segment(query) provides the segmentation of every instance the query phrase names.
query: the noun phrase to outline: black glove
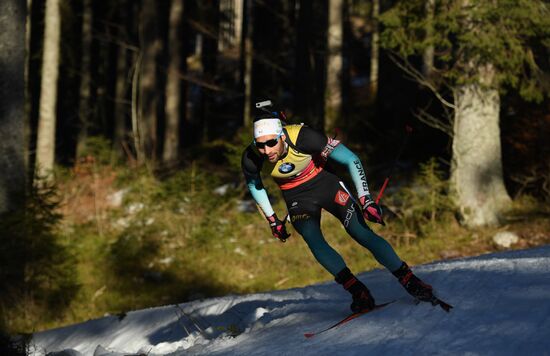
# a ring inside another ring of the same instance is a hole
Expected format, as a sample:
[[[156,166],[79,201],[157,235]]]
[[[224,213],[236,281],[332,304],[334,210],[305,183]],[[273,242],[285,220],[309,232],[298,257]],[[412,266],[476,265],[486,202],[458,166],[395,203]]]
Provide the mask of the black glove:
[[[282,242],[286,242],[286,239],[291,236],[290,235],[287,231],[286,229],[285,222],[278,219],[278,218],[275,214],[267,218],[271,228],[272,233],[274,237],[279,239]]]
[[[363,215],[366,220],[373,222],[378,223],[384,226],[386,226],[382,218],[382,210],[380,206],[374,201],[372,199],[369,194],[359,199],[362,201],[362,205]]]

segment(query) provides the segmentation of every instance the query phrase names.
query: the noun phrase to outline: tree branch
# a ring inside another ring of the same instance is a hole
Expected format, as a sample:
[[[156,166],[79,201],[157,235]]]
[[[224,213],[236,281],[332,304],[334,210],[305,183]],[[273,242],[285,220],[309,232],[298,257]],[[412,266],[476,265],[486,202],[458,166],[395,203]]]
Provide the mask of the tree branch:
[[[392,61],[410,77],[410,79],[429,89],[436,97],[442,104],[442,105],[456,111],[456,106],[452,103],[445,99],[437,89],[432,81],[428,79],[419,71],[405,59],[398,55],[393,53],[389,52],[389,56]]]
[[[449,137],[453,137],[453,128],[451,123],[452,121],[447,117],[447,123],[443,122],[439,119],[429,113],[424,109],[420,109],[412,114],[421,121],[429,126],[439,130],[443,132],[449,136]]]

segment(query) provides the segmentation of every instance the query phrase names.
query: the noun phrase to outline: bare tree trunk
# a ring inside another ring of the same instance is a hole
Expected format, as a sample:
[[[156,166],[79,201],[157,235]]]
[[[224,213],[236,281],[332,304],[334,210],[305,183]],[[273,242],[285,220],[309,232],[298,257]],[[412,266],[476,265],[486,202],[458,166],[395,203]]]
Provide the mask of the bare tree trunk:
[[[91,72],[91,57],[92,35],[92,0],[83,0],[82,33],[82,53],[80,75],[81,73],[80,90],[79,115],[79,132],[77,142],[77,157],[81,156],[85,146],[88,135],[88,129],[90,117],[90,108]]]
[[[127,120],[130,109],[128,97],[131,81],[129,64],[132,56],[130,51],[136,48],[130,49],[130,45],[119,45],[117,49],[117,64],[115,88],[114,129],[113,146],[115,154],[120,158],[127,148],[126,142],[128,134]],[[122,40],[130,42],[132,27],[132,19],[133,15],[128,14],[128,9],[133,7],[126,0],[122,0],[119,4],[117,17],[119,22],[125,23],[120,28],[118,37]]]
[[[57,90],[59,71],[60,39],[60,31],[61,21],[59,4],[60,0],[46,0],[44,40],[42,71],[42,78],[40,95],[39,116],[36,155],[36,175],[46,177],[53,172],[55,156],[55,140],[56,118]]]
[[[205,6],[202,11],[205,23],[211,35],[203,36],[201,60],[203,67],[203,77],[214,83],[218,70],[218,47],[219,35],[220,11],[219,4],[220,0],[212,0],[204,1]],[[206,92],[204,87],[201,87],[201,105],[200,109],[202,120],[202,139],[205,141],[212,139],[214,117],[213,112],[214,102],[211,95]]]
[[[293,80],[294,104],[295,114],[313,126],[317,125],[321,126],[324,118],[316,114],[317,102],[323,97],[317,97],[319,88],[318,79],[315,75],[316,63],[315,53],[316,49],[315,36],[316,35],[314,23],[315,19],[315,7],[312,1],[298,1],[298,13],[296,29],[296,61]],[[323,88],[320,96],[324,96],[324,86]],[[322,108],[324,111],[324,104]]]
[[[253,0],[243,0],[246,7],[246,31],[244,41],[244,63],[245,61],[244,70],[244,105],[243,114],[244,126],[251,126],[252,121],[251,114],[251,110],[252,100],[251,96],[252,92],[252,76],[253,54]]]
[[[234,0],[234,5],[233,12],[234,10],[233,21],[233,36],[232,45],[236,48],[240,48],[241,44],[242,31],[244,18],[243,14],[244,6],[244,0]]]
[[[25,111],[25,59],[26,39],[25,34],[26,2],[18,0],[2,0],[0,4],[0,64],[0,115],[0,172],[0,213],[16,210],[22,207],[24,200],[26,174],[25,165],[25,137],[24,133]]]
[[[422,73],[424,77],[429,78],[432,72],[434,64],[434,45],[430,45],[426,47],[423,53],[422,69]],[[435,9],[435,0],[426,0],[425,6],[426,16],[426,37],[430,39],[433,35],[433,21]]]
[[[219,30],[218,51],[223,51],[228,49],[235,50],[240,48],[241,43],[244,0],[219,0],[219,14],[220,12]]]
[[[244,12],[245,0],[234,0],[233,11],[233,37],[232,41],[233,51],[235,51],[237,67],[236,68],[233,75],[235,83],[238,85],[242,84],[243,72],[244,67],[243,56],[244,52],[242,44],[244,36],[243,35],[243,27],[245,19],[244,16]]]
[[[169,28],[168,54],[169,60],[165,93],[166,93],[165,111],[166,115],[166,124],[163,157],[165,163],[177,161],[178,157],[180,140],[180,129],[181,117],[183,110],[182,106],[186,103],[181,101],[181,93],[182,83],[179,74],[182,63],[182,48],[181,44],[185,42],[182,36],[182,25],[184,10],[184,0],[172,0],[170,9]]]
[[[231,28],[232,26],[231,19],[233,0],[219,0],[219,4],[218,2],[220,16],[219,31],[217,46],[218,51],[222,51],[229,47],[230,47],[231,35]]]
[[[157,74],[157,59],[162,49],[162,41],[159,36],[157,3],[153,0],[144,0],[142,6],[140,20],[140,36],[142,59],[140,76],[139,80],[140,88],[139,106],[141,115],[138,121],[139,129],[139,137],[140,149],[143,155],[137,155],[139,157],[154,161],[156,155],[157,141],[158,108],[160,100],[157,85],[158,81]],[[139,163],[146,163],[142,161]]]
[[[24,160],[26,169],[29,169],[30,153],[31,131],[32,101],[32,91],[30,83],[31,71],[30,73],[32,46],[31,43],[33,25],[32,22],[32,16],[33,0],[27,0],[27,6],[26,23],[25,32],[26,30],[25,39],[26,43],[25,48],[25,70],[24,74],[25,88],[25,109],[24,132]]]
[[[466,225],[471,227],[475,226],[496,225],[499,221],[499,213],[509,204],[511,200],[504,186],[502,164],[499,118],[500,100],[498,90],[487,84],[492,83],[496,72],[493,67],[489,65],[479,67],[481,82],[464,85],[455,92],[456,109],[454,123],[453,155],[451,183],[456,194],[456,201]]]
[[[327,66],[327,81],[325,95],[325,131],[329,132],[333,130],[340,119],[342,112],[342,56],[343,34],[343,10],[344,0],[329,0],[329,19],[327,35],[327,47],[328,51]]]
[[[370,71],[369,90],[370,94],[369,98],[370,102],[375,102],[377,97],[378,89],[379,67],[379,50],[380,46],[379,31],[379,21],[378,19],[380,11],[380,0],[373,0],[372,5],[372,16],[373,26],[372,35],[371,52]]]
[[[117,69],[115,89],[115,97],[114,132],[113,147],[116,154],[120,157],[123,151],[122,149],[127,133],[126,121],[128,110],[127,92],[129,80],[129,76],[127,64],[128,56],[128,48],[118,46],[117,52],[118,50],[117,61]]]
[[[140,98],[140,85],[139,81],[142,64],[142,55],[140,50],[136,55],[132,75],[131,106],[132,138],[138,164],[142,164],[145,160],[144,153],[142,149],[139,122],[141,121]]]

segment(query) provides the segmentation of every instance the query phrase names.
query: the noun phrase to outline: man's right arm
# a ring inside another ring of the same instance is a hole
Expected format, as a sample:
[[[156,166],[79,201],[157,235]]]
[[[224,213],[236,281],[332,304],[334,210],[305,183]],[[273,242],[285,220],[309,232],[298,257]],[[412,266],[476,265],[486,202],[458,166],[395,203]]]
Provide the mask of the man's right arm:
[[[241,165],[248,188],[253,198],[260,207],[270,226],[273,236],[277,238],[282,242],[285,242],[290,235],[285,228],[285,222],[280,220],[276,215],[272,207],[268,197],[267,192],[264,187],[260,176],[263,160],[259,155],[254,152],[253,148],[250,145],[243,153]]]
[[[274,212],[268,197],[267,192],[264,187],[260,175],[260,173],[263,161],[261,157],[254,153],[250,145],[244,150],[242,157],[241,166],[246,182],[248,188],[253,198],[260,207],[266,218],[273,216]]]

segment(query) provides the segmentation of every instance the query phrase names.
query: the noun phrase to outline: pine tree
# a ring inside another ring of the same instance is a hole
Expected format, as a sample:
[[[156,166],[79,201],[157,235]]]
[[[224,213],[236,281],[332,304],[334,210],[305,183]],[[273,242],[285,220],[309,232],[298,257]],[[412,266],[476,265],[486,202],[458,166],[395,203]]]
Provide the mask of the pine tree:
[[[539,63],[547,59],[550,46],[550,10],[545,2],[537,0],[501,0],[497,1],[477,0],[450,0],[436,1],[433,14],[426,12],[426,0],[407,0],[398,2],[381,17],[385,27],[382,39],[383,45],[399,55],[398,64],[422,84],[431,89],[446,109],[450,111],[451,122],[443,124],[432,119],[430,123],[449,132],[453,138],[452,184],[465,224],[471,226],[498,224],[500,213],[510,200],[503,182],[499,119],[500,93],[505,90],[517,90],[527,100],[541,100],[549,92],[548,81],[544,79],[545,74]],[[414,57],[420,57],[430,46],[434,48],[435,56],[431,76],[427,79],[408,60]]]
[[[380,47],[380,43],[379,39],[380,35],[379,28],[379,22],[378,18],[380,13],[380,0],[373,0],[372,3],[372,16],[371,16],[373,24],[371,44],[370,72],[369,77],[369,102],[374,103],[378,94],[379,68],[380,57],[379,53]]]
[[[57,90],[59,74],[61,23],[60,4],[60,0],[46,0],[44,42],[42,66],[42,77],[40,93],[40,103],[36,153],[36,176],[48,176],[52,174],[55,160],[55,134],[57,117],[56,113],[57,105]]]
[[[0,213],[21,208],[23,202],[25,187],[24,130],[25,114],[24,106],[25,88],[24,70],[25,60],[25,28],[26,6],[24,2],[13,0],[0,2],[0,63],[3,63],[0,67],[0,169],[2,173],[0,180]]]
[[[159,9],[156,2],[152,0],[145,0],[142,4],[139,23],[141,59],[139,67],[139,116],[137,120],[138,144],[136,148],[139,163],[155,162],[158,145],[158,130],[160,98],[159,85],[159,74],[157,70],[158,60],[162,51],[163,42],[160,37],[159,20]]]
[[[342,52],[343,42],[343,12],[344,0],[329,0],[329,19],[327,35],[327,80],[325,92],[325,130],[330,133],[336,126],[340,119],[342,112],[342,78],[343,56]]]
[[[252,123],[251,115],[252,101],[252,77],[254,49],[253,48],[253,35],[254,31],[253,24],[253,11],[254,5],[252,0],[244,0],[245,14],[244,19],[245,19],[243,35],[244,51],[243,56],[244,67],[242,77],[244,93],[243,120],[244,126],[250,126]]]
[[[181,117],[185,104],[182,100],[182,82],[179,76],[182,68],[182,45],[184,41],[182,34],[182,26],[184,11],[184,0],[172,0],[170,8],[168,52],[169,60],[165,91],[166,98],[165,103],[166,125],[164,138],[163,159],[164,163],[172,163],[177,160],[181,141],[180,135],[181,131],[180,126],[182,121]]]
[[[91,73],[92,30],[92,23],[93,9],[91,0],[84,0],[82,4],[83,8],[82,13],[82,42],[81,69],[80,71],[81,75],[80,88],[79,115],[80,121],[79,136],[77,142],[77,157],[80,157],[85,149],[85,144],[88,137],[88,129],[90,124],[91,118]]]

